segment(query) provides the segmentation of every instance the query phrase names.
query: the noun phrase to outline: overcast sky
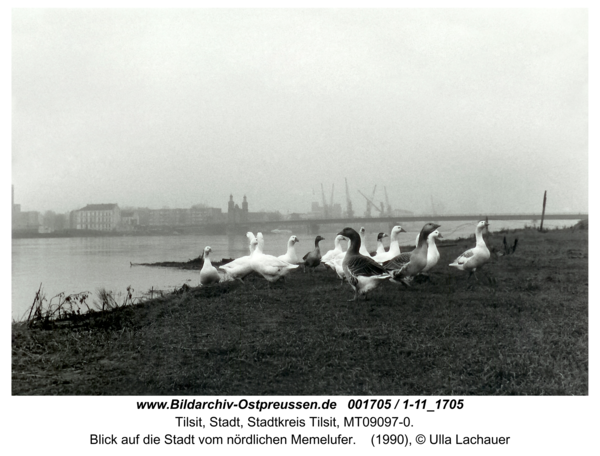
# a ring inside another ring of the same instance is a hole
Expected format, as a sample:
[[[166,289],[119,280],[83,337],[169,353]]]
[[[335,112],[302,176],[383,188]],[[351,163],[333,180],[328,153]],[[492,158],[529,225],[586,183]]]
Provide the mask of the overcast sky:
[[[588,211],[588,19],[586,9],[190,9],[186,10],[144,9],[12,9],[12,177],[16,201],[26,210],[67,212],[92,203],[117,203],[122,207],[189,207],[200,202],[226,210],[230,192],[238,204],[246,193],[252,211],[307,212],[312,201],[321,201],[321,183],[328,198],[335,183],[334,200],[345,206],[344,177],[348,179],[354,210],[361,215],[366,205],[357,190],[370,194],[377,184],[376,200],[383,200],[386,186],[392,207],[428,213],[432,200],[449,213],[503,213],[540,211],[544,190],[548,191],[548,212]]]

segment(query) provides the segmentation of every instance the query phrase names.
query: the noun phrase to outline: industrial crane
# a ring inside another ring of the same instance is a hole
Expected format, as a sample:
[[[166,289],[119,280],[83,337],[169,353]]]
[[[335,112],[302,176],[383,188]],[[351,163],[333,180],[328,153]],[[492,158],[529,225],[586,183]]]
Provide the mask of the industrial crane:
[[[378,185],[375,185],[371,197],[370,201],[371,205],[378,209],[376,204],[374,203],[373,202],[377,186]],[[368,213],[369,212],[368,216],[370,217],[371,216],[371,212],[369,207]]]
[[[352,205],[349,192],[348,187],[347,179],[345,177],[346,196],[347,208],[346,213],[346,217],[349,218],[353,218],[354,214],[353,212]]]
[[[371,217],[371,211],[373,206],[378,210],[380,210],[375,203],[373,203],[374,196],[376,191],[377,185],[375,185],[371,198],[369,198],[365,195],[359,190],[359,192],[367,201],[367,205],[365,215],[365,217]]]
[[[386,203],[386,208],[387,216],[392,216],[392,209],[390,204],[386,187],[384,186],[385,197]]]
[[[329,218],[329,210],[326,202],[324,190],[322,182],[321,184],[322,194],[323,208],[324,218]]]
[[[365,214],[366,217],[371,217],[371,208],[374,207],[375,209],[383,214],[383,207],[379,207],[373,202],[372,198],[368,197],[359,190],[357,191],[366,199],[367,203],[367,210]],[[375,193],[375,189],[374,188],[373,194]]]
[[[329,204],[329,212],[331,217],[334,217],[333,204],[334,186],[333,182],[332,185],[332,187]]]

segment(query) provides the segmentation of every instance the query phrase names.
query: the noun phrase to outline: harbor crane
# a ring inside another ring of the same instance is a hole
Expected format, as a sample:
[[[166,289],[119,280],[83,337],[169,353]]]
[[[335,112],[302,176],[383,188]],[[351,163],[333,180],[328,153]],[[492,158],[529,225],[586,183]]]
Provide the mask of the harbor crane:
[[[371,196],[370,202],[372,206],[374,206],[377,210],[377,207],[373,202],[374,199],[377,186],[378,185],[375,185],[373,191],[372,195]],[[369,212],[368,216],[370,217],[371,216],[371,212],[369,208]]]
[[[323,210],[324,218],[329,218],[329,210],[328,206],[326,202],[324,190],[323,185],[321,182],[322,198],[323,206]]]
[[[334,184],[332,182],[332,188],[330,197],[329,206],[330,213],[332,217],[334,216],[333,205],[334,188]]]
[[[390,204],[389,201],[387,190],[388,189],[384,186],[385,197],[386,203],[386,215],[388,216],[392,216],[392,209]]]
[[[372,197],[370,198],[364,194],[359,190],[357,191],[366,199],[367,203],[367,209],[365,213],[366,218],[367,217],[371,217],[371,210],[373,206],[375,209],[383,214],[384,213],[383,206],[383,204],[381,208],[377,206],[377,204],[373,202]],[[373,191],[373,195],[374,195],[376,187],[375,185],[375,189]]]
[[[371,217],[371,212],[373,205],[378,211],[379,209],[375,203],[373,203],[374,196],[376,191],[377,185],[375,185],[373,191],[371,198],[369,198],[361,192],[359,191],[363,197],[367,200],[367,204],[365,213],[365,217]]]
[[[354,214],[352,207],[352,204],[348,188],[347,178],[345,178],[346,198],[347,208],[346,213],[346,217],[349,218],[353,218]]]

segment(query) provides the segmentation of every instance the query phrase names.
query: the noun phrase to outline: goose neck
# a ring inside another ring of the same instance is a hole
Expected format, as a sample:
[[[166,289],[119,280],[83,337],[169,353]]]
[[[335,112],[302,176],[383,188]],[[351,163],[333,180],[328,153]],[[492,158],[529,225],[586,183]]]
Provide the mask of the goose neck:
[[[486,246],[483,236],[483,230],[476,229],[476,246]]]
[[[347,252],[351,254],[358,254],[361,246],[361,240],[359,236],[354,236],[353,238],[349,238],[350,242]]]

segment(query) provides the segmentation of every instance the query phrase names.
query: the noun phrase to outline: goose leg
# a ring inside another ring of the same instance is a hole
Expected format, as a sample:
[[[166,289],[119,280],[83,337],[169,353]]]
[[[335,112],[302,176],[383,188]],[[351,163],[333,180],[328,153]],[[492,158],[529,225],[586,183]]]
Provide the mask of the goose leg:
[[[474,270],[470,270],[472,271],[469,271],[469,275],[467,278],[467,289],[469,290],[473,289],[475,284],[471,281],[469,281],[469,278],[470,280],[473,275],[478,282],[477,276],[475,274]]]
[[[482,271],[482,272],[486,278],[488,282],[491,286],[495,286],[497,283],[496,278],[494,277],[489,276],[485,271]]]

